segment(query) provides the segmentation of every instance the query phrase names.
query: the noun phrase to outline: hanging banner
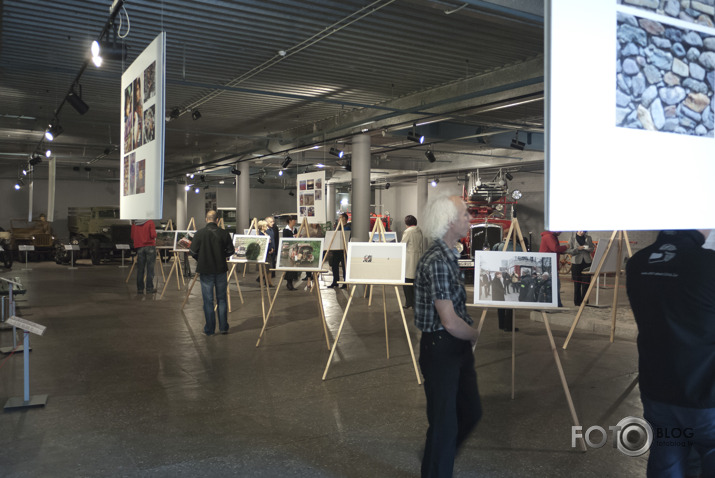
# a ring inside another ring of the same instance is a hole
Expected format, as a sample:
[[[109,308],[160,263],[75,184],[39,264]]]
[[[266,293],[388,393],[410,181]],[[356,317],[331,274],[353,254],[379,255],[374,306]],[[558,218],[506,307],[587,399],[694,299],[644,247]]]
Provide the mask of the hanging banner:
[[[546,18],[546,204],[546,227],[553,231],[603,230],[713,229],[715,216],[684,204],[678,193],[686,184],[688,205],[715,204],[715,189],[711,186],[715,171],[715,12],[712,0],[695,2],[549,0]]]
[[[298,217],[298,223],[302,223],[303,217],[307,218],[309,223],[326,223],[326,218],[325,171],[301,174],[297,174],[297,192],[296,190]]]
[[[121,219],[161,219],[163,215],[164,137],[166,38],[166,33],[162,31],[122,75],[121,141],[120,139],[121,160],[120,213]]]

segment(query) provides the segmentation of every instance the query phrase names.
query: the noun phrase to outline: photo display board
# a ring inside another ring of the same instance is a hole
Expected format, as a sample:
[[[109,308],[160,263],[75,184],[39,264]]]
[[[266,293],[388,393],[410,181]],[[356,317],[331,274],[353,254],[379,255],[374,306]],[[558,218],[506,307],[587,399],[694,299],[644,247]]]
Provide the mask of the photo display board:
[[[194,236],[197,230],[178,230],[174,233],[176,233],[174,245],[173,250],[176,252],[189,252],[190,247]]]
[[[233,244],[235,249],[235,253],[229,257],[229,262],[235,262],[244,263],[251,262],[262,263],[266,262],[266,258],[270,239],[269,236],[241,235],[233,235]]]
[[[508,308],[530,308],[535,309],[558,308],[557,262],[555,253],[537,253],[506,251],[475,251],[474,259],[475,263],[474,280],[474,304],[493,307],[504,306]]]
[[[385,231],[387,232],[384,232],[384,238],[386,243],[394,243],[398,242],[397,239],[397,233],[393,231],[389,232]],[[370,242],[383,242],[382,237],[380,233],[376,232],[372,237],[372,241]]]
[[[296,195],[298,215],[298,224],[302,223],[303,217],[307,218],[309,223],[326,223],[326,204],[325,191],[326,187],[325,180],[325,171],[306,173],[297,175],[297,188]]]
[[[325,236],[325,241],[326,247],[329,247],[329,250],[344,250],[343,235],[342,231],[326,231]],[[350,242],[350,237],[351,231],[344,231],[345,240],[346,244]]]
[[[127,69],[122,76],[121,109],[121,139],[120,144],[121,158],[120,181],[120,219],[162,219],[164,170],[165,88],[166,35],[163,31],[139,56]]]
[[[276,269],[287,270],[314,271],[321,271],[320,265],[322,257],[324,244],[324,238],[285,238],[281,237],[278,251]]]
[[[714,92],[715,88],[715,32],[712,2],[689,2],[690,8],[682,9],[677,1],[660,2],[548,0],[546,16],[546,228],[553,231],[605,230],[710,229],[715,228],[715,216],[683,205],[671,191],[685,180],[690,204],[715,204],[715,189],[711,184],[715,174]]]
[[[157,236],[155,241],[157,249],[173,249],[176,241],[176,230],[157,230],[156,232]]]
[[[346,264],[346,282],[351,283],[379,284],[386,283],[403,284],[405,280],[406,254],[406,244],[399,243],[350,242],[348,246],[348,252]]]

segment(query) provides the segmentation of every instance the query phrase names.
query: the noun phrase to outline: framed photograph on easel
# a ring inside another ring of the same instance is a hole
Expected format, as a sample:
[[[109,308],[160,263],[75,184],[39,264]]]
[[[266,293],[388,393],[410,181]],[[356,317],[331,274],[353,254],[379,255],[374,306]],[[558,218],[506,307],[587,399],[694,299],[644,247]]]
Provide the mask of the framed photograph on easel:
[[[406,254],[406,244],[398,243],[350,242],[348,246],[348,252],[346,264],[346,282],[351,283],[376,284],[403,284],[405,280]]]
[[[324,238],[299,237],[301,238],[280,238],[276,269],[283,270],[318,271],[322,270],[320,267],[323,250]]]
[[[262,263],[266,261],[266,257],[268,249],[269,240],[269,236],[241,235],[233,235],[233,241],[235,252],[229,259],[229,262],[240,262],[238,263],[255,262]]]

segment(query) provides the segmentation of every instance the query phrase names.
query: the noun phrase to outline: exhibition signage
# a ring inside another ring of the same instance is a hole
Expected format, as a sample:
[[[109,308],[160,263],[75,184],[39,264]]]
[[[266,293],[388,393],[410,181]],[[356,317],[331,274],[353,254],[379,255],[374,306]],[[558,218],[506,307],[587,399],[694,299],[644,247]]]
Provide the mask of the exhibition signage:
[[[325,171],[311,173],[297,174],[297,190],[296,195],[298,215],[298,222],[302,223],[304,216],[311,223],[326,223],[326,204],[325,189],[326,185],[325,180]]]
[[[158,219],[162,217],[163,184],[164,168],[165,92],[166,33],[161,33],[139,56],[122,75],[121,128],[120,215],[121,219]]]

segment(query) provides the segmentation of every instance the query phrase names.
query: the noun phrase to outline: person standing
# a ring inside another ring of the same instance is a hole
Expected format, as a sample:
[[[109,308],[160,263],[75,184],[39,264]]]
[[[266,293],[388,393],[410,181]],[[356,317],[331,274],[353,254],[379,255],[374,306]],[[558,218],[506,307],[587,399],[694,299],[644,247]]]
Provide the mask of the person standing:
[[[154,222],[150,220],[133,220],[131,228],[131,238],[136,251],[137,281],[137,294],[143,294],[146,285],[146,292],[151,293],[155,292],[153,281],[154,279],[154,269],[156,258],[156,231]]]
[[[279,234],[279,230],[275,224],[274,216],[269,216],[265,218],[267,224],[267,228],[266,232],[270,239],[270,243],[269,250],[267,256],[269,263],[271,269],[275,269],[276,265],[277,254]],[[270,275],[271,279],[275,277],[275,270],[271,270]]]
[[[401,242],[406,244],[406,262],[405,275],[407,283],[414,283],[415,272],[417,264],[424,251],[423,246],[424,243],[422,231],[417,225],[417,221],[414,216],[409,215],[405,217],[405,224],[407,228],[404,232]],[[403,286],[403,290],[405,295],[405,303],[402,308],[408,309],[414,305],[414,286]]]
[[[293,215],[289,217],[288,222],[283,231],[282,238],[290,238],[294,237],[296,233],[295,226],[297,222],[297,216]],[[293,281],[298,277],[298,273],[293,271],[289,271],[285,273],[286,286],[288,290],[296,290],[293,285]]]
[[[469,232],[470,218],[465,202],[459,197],[438,196],[427,204],[423,220],[425,234],[434,241],[417,264],[415,280],[415,326],[422,331],[419,362],[424,379],[424,388],[426,396],[428,427],[421,469],[422,477],[451,477],[457,450],[480,420],[482,411],[474,362],[473,349],[478,337],[477,331],[472,327],[473,321],[466,309],[466,293],[461,278],[458,262],[459,254],[455,248],[457,241]]]
[[[591,236],[588,235],[586,231],[579,231],[571,236],[566,252],[572,256],[572,261],[571,271],[574,288],[574,303],[577,307],[581,305],[590,284],[589,276],[582,272],[591,266],[592,260],[591,253],[594,249],[594,245]]]
[[[340,275],[340,266],[342,263],[343,273],[343,280],[346,280],[345,271],[345,255],[346,251],[340,250],[331,251],[330,263],[332,271],[333,279],[332,283],[327,287],[334,288],[338,287],[338,283]],[[347,213],[341,213],[339,220],[342,223],[344,231],[347,232],[351,230],[351,226],[348,223],[349,217]],[[346,284],[342,284],[339,288],[343,289],[347,288]],[[338,239],[342,242],[342,236]],[[336,232],[338,229],[336,226]]]
[[[260,236],[264,236],[268,237],[268,248],[266,257],[268,261],[268,258],[275,246],[271,236],[271,229],[269,229],[267,221],[263,220],[257,221],[257,234]],[[268,287],[274,287],[274,285],[270,279],[267,276],[264,280],[264,284]],[[255,281],[260,283],[260,271],[259,274]]]
[[[651,426],[655,437],[650,447],[647,468],[647,477],[686,476],[688,457],[694,449],[700,455],[703,478],[715,476],[715,282],[711,280],[715,266],[715,251],[702,247],[711,231],[705,230],[682,230],[678,231],[661,231],[653,244],[635,253],[626,265],[626,290],[638,328],[639,384],[645,419]]]
[[[561,233],[560,231],[543,231],[541,234],[541,240],[539,252],[556,253],[556,267],[557,273],[554,284],[557,289],[558,301],[558,307],[563,307],[560,295],[560,281],[558,277],[558,270],[560,262],[560,254],[565,253],[567,249],[567,245],[560,245],[558,237]]]
[[[227,275],[228,269],[226,259],[232,255],[235,251],[230,235],[227,231],[218,227],[218,213],[212,210],[207,213],[206,220],[207,225],[195,233],[190,249],[190,253],[198,262],[196,269],[200,279],[205,319],[204,335],[210,336],[215,334],[216,324],[216,315],[214,311],[214,291],[216,297],[219,327],[220,334],[227,334],[229,327],[227,319],[227,290],[228,286]]]

